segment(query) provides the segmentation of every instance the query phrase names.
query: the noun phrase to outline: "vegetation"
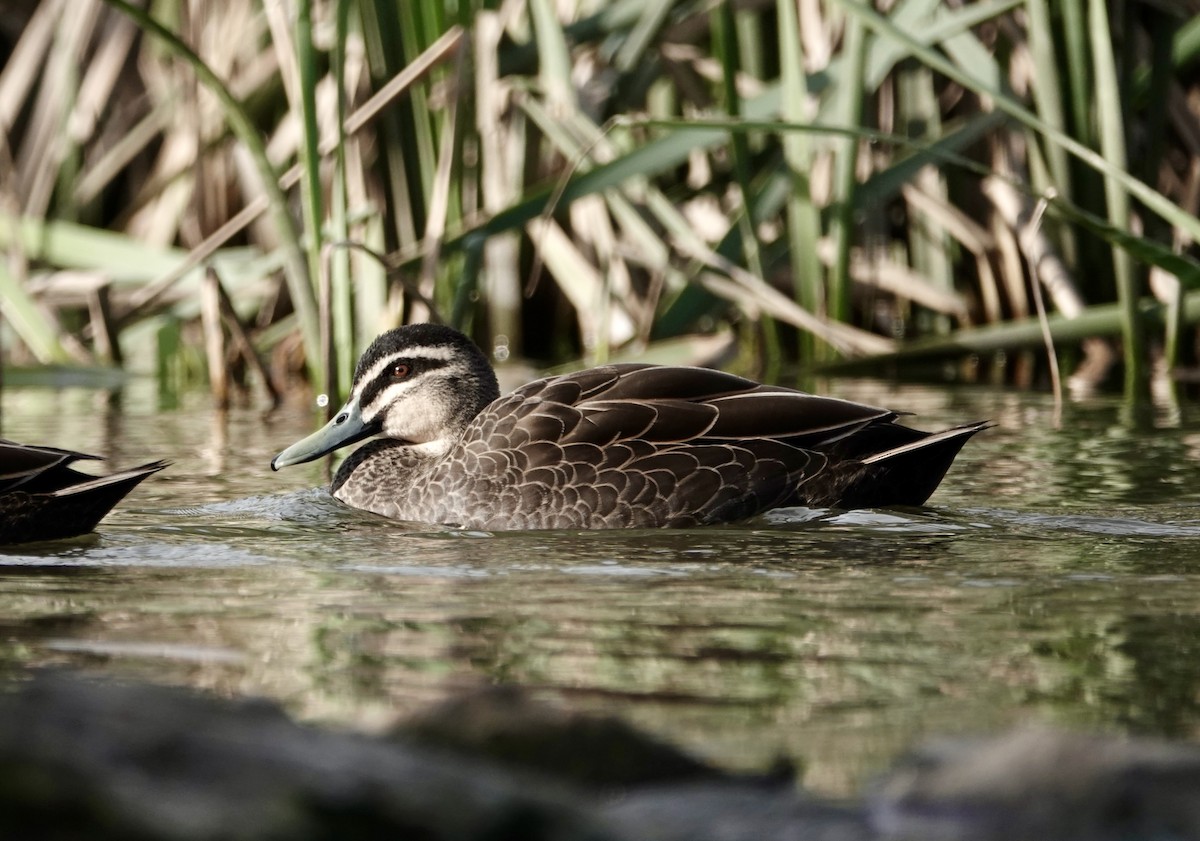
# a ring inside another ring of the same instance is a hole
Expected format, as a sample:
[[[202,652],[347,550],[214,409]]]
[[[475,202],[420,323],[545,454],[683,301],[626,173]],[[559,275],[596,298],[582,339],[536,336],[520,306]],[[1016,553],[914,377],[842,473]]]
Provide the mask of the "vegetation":
[[[10,5],[0,39],[0,285],[8,363],[121,363],[124,357],[155,358],[163,378],[206,377],[221,402],[237,382],[261,382],[276,397],[302,372],[319,391],[345,392],[350,361],[377,332],[401,320],[440,319],[471,331],[486,348],[547,361],[653,351],[663,341],[731,326],[765,360],[828,366],[987,356],[971,370],[1031,382],[1040,369],[1095,383],[1122,369],[1128,393],[1140,394],[1153,358],[1171,369],[1193,361],[1200,308],[1200,71],[1200,3],[1081,0],[741,0],[527,0],[205,2],[47,0]]]

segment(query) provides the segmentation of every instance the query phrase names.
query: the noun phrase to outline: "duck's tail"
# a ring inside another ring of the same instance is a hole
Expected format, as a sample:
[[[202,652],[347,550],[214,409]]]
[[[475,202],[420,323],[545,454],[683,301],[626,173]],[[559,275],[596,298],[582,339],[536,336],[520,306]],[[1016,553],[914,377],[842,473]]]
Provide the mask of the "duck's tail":
[[[919,437],[876,453],[859,458],[864,469],[846,486],[835,507],[864,508],[923,505],[937,488],[967,440],[980,431],[993,426],[992,422],[984,421],[959,426],[935,433],[912,432]]]
[[[168,461],[158,461],[104,476],[92,476],[74,471],[60,464],[51,468],[57,475],[45,483],[51,487],[33,491],[26,486],[0,494],[0,544],[6,544],[71,537],[92,531],[100,520],[140,482],[169,465]]]

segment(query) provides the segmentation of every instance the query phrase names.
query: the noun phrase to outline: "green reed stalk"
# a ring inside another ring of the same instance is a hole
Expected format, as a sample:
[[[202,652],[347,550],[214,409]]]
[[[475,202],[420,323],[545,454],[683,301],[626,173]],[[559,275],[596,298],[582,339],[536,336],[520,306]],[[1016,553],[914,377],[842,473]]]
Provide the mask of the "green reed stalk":
[[[1100,126],[1100,144],[1102,152],[1112,168],[1125,170],[1128,166],[1120,92],[1108,23],[1108,6],[1104,0],[1089,0],[1089,31],[1096,84],[1096,100]],[[1138,313],[1138,286],[1132,259],[1127,251],[1116,249],[1113,253],[1114,268],[1121,311],[1126,391],[1129,396],[1139,396],[1148,384],[1147,364],[1142,327]],[[1109,221],[1117,229],[1128,229],[1130,220],[1130,201],[1128,191],[1115,178],[1105,176],[1105,187]]]
[[[324,217],[320,173],[319,132],[316,113],[317,59],[312,37],[312,0],[298,0],[295,35],[298,64],[302,131],[299,153],[303,176],[300,183],[303,225],[307,233],[304,240],[309,276],[318,279],[322,290],[318,315],[320,326],[321,345],[318,387],[320,391],[336,394],[338,362],[331,336],[332,316],[328,284],[332,281],[322,266],[322,221]],[[335,397],[330,402],[330,412],[337,402]]]
[[[809,176],[813,162],[813,149],[806,133],[784,133],[782,143],[790,184],[786,207],[788,252],[796,303],[810,312],[819,316],[823,309],[823,283],[824,269],[817,254],[821,230],[820,212],[812,200]],[[809,89],[804,67],[804,57],[795,0],[777,0],[782,95],[781,116],[784,121],[799,123],[809,119]],[[817,356],[817,342],[810,332],[802,332],[799,337],[799,358],[810,363]]]
[[[331,242],[338,243],[350,240],[348,213],[346,142],[345,121],[348,110],[345,74],[346,52],[349,23],[349,0],[337,0],[335,11],[335,36],[333,44],[332,69],[336,91],[337,141],[334,151],[334,168],[329,205]],[[331,405],[340,404],[340,399],[348,394],[352,370],[350,363],[355,357],[354,303],[351,278],[352,255],[348,249],[339,247],[332,251],[329,262],[331,289],[333,358],[340,361],[334,381],[330,385],[330,390],[338,395],[339,400],[331,400]]]
[[[831,228],[835,246],[835,257],[830,276],[828,304],[829,317],[842,323],[850,319],[850,252],[853,241],[855,196],[857,185],[858,141],[852,138],[846,138],[838,142],[834,190],[836,205]],[[838,82],[838,122],[844,126],[855,126],[861,123],[864,93],[863,87],[866,52],[866,32],[860,18],[846,15],[845,27],[842,74]]]
[[[741,195],[741,206],[735,223],[740,235],[744,262],[755,276],[764,278],[761,250],[751,213],[751,154],[748,134],[744,132],[731,132],[729,139],[735,180]],[[734,11],[731,3],[721,3],[714,12],[712,31],[716,56],[722,67],[721,88],[726,112],[732,121],[737,122],[742,115],[741,99],[736,86],[736,78],[742,66]],[[772,319],[764,315],[762,321],[765,351],[767,356],[777,360],[780,355],[778,334]]]

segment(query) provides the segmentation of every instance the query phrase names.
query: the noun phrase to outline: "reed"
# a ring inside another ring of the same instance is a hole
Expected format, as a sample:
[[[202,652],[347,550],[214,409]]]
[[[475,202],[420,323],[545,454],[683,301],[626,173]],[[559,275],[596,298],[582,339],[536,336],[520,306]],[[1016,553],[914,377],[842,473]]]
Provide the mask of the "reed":
[[[187,352],[190,335],[208,337],[199,368],[215,390],[261,384],[269,397],[303,382],[334,395],[345,390],[349,361],[384,327],[408,319],[448,320],[497,352],[552,363],[653,354],[657,343],[733,329],[765,358],[818,366],[1030,348],[1035,284],[1045,290],[1053,339],[1117,359],[1134,398],[1155,353],[1175,367],[1196,364],[1200,168],[1200,2],[1134,5],[1113,22],[1114,6],[1094,0],[981,0],[977,2],[818,0],[710,4],[684,0],[499,3],[365,0],[151,4],[148,11],[125,0],[43,0],[7,31],[0,87],[0,301],[6,362],[106,364],[193,372],[163,357]],[[1044,224],[1029,224],[1038,202],[1047,203]]]

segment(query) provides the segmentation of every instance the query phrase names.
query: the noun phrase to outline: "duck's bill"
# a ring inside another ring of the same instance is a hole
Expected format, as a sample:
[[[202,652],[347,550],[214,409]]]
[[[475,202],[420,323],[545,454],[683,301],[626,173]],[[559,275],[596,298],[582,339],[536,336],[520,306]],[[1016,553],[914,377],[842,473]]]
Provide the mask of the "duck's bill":
[[[338,449],[377,434],[380,430],[378,423],[366,424],[362,419],[357,400],[353,398],[339,410],[332,420],[319,430],[289,447],[277,455],[271,462],[272,470],[278,470],[282,467],[308,462],[328,454]]]

